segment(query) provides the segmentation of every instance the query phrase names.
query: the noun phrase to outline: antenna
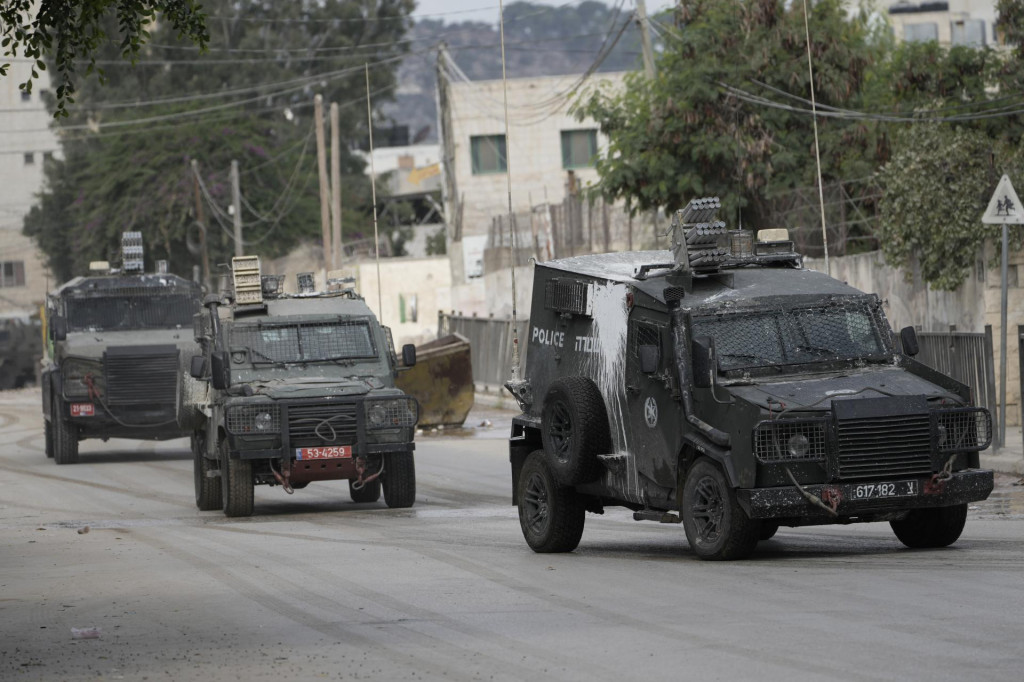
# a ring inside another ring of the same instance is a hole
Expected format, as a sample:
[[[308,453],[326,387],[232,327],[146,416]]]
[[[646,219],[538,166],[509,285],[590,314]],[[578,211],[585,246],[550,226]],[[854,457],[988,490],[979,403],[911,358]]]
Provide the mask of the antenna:
[[[503,0],[499,0],[499,18],[504,111],[506,167],[510,242],[510,263],[512,291],[513,296],[512,305],[512,364],[510,381],[518,381],[520,360],[517,318],[517,294],[515,273],[516,261],[516,236],[512,204],[510,149],[507,85],[503,13]]]
[[[371,170],[371,188],[373,208],[373,217],[375,244],[378,296],[378,312],[379,320],[383,325],[382,293],[380,266],[378,223],[375,188],[375,174],[373,148],[371,101],[369,83],[368,63],[364,63],[365,70],[366,92],[369,138],[369,151]]]
[[[814,85],[814,75],[812,63],[810,41],[808,13],[807,0],[803,0],[806,42],[812,110],[812,118],[814,135],[820,211],[826,275],[830,275],[828,248],[823,194],[823,190],[818,133],[816,103]]]

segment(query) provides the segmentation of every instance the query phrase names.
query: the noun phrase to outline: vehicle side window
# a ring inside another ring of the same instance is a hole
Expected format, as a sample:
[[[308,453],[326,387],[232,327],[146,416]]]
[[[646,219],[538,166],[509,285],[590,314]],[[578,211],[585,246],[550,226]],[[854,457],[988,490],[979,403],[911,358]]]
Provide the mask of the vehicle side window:
[[[629,372],[639,372],[641,364],[640,359],[640,346],[651,345],[658,347],[659,357],[663,357],[660,328],[653,324],[642,322],[630,324],[628,343],[628,360],[630,364]]]

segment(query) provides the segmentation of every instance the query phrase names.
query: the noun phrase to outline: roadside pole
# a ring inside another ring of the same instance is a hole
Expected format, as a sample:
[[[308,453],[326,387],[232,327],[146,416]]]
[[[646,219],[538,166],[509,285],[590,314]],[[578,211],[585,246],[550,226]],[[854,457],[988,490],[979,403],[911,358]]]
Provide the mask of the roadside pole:
[[[244,248],[242,238],[242,226],[240,196],[239,177],[239,170],[237,160],[232,160],[231,167],[232,203],[233,210],[234,248],[235,256],[240,257],[244,255]]]
[[[645,0],[636,0],[636,19],[640,29],[641,34],[642,54],[646,78],[653,79],[655,75],[655,71],[653,51],[649,33],[648,19],[645,4]]]
[[[338,104],[332,102],[330,106],[331,141],[331,200],[332,234],[331,262],[333,270],[341,267],[341,230],[342,226],[341,207],[340,162],[340,139],[339,108]]]
[[[982,224],[1002,224],[1001,241],[1001,290],[1000,357],[1000,398],[999,433],[998,442],[1001,447],[1005,446],[1006,418],[1007,345],[1008,272],[1008,232],[1010,224],[1024,224],[1024,210],[1008,176],[1004,174],[1000,179],[982,219]],[[1024,391],[1022,391],[1022,401],[1024,401]]]
[[[322,240],[323,246],[323,265],[324,285],[326,288],[326,274],[331,258],[331,241],[329,196],[324,124],[323,117],[322,95],[317,94],[314,99],[314,122],[317,150],[321,213]]]

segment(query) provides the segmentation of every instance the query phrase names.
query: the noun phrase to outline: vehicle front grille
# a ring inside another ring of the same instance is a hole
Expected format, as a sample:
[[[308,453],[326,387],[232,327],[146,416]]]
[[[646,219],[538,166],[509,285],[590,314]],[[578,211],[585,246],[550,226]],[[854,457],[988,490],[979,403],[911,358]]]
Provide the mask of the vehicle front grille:
[[[176,404],[179,364],[178,351],[174,346],[160,346],[147,349],[141,347],[122,349],[114,347],[108,349],[104,356],[104,372],[107,405],[131,405]]]
[[[928,413],[885,416],[874,416],[869,418],[837,420],[836,426],[838,453],[839,479],[859,479],[925,475],[933,471],[931,452],[931,421]]]
[[[357,441],[358,403],[332,403],[331,404],[291,405],[287,408],[287,425],[291,447],[312,447],[328,445],[352,445]]]

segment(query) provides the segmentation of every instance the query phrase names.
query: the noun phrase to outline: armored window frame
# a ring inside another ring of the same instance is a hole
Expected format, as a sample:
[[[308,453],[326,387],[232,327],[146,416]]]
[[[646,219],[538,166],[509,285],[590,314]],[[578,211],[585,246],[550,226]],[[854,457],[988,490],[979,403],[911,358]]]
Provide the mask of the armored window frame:
[[[591,287],[588,282],[556,278],[548,280],[545,284],[545,298],[544,303],[545,309],[560,313],[566,313],[583,316],[590,316],[592,312],[590,291]]]

